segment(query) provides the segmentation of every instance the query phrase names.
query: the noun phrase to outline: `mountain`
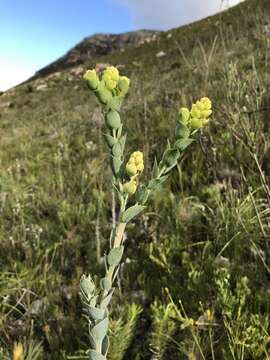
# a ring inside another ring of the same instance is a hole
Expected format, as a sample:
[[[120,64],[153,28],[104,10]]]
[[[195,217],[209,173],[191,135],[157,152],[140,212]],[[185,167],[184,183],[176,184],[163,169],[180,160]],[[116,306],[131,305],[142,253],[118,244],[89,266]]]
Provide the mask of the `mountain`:
[[[113,52],[120,51],[129,47],[142,45],[145,42],[149,42],[154,40],[160,32],[159,31],[143,30],[130,32],[120,34],[95,34],[84,39],[61,58],[40,70],[34,75],[37,77],[50,74],[51,73],[79,65],[83,63],[89,58],[96,56],[102,56],[111,54]]]
[[[143,215],[127,228],[124,262],[119,274],[120,291],[115,290],[110,327],[110,358],[115,360],[188,359],[270,359],[269,343],[270,321],[269,309],[270,169],[270,0],[246,0],[234,8],[191,24],[164,32],[143,32],[120,35],[96,35],[83,41],[59,60],[38,72],[32,79],[0,95],[0,298],[0,359],[11,359],[14,343],[24,338],[24,347],[30,349],[25,357],[51,360],[87,358],[88,336],[78,294],[78,285],[81,272],[103,274],[102,256],[108,249],[108,238],[114,212],[108,151],[103,139],[104,127],[102,114],[94,96],[82,79],[84,71],[92,67],[100,71],[108,65],[118,66],[120,73],[131,78],[131,86],[122,108],[123,132],[127,133],[126,158],[133,151],[144,151],[145,168],[139,182],[149,179],[155,157],[159,158],[168,138],[173,139],[179,108],[190,104],[207,95],[213,102],[213,114],[207,128],[195,135],[196,139],[184,153],[168,181],[153,194]],[[32,347],[38,348],[43,355],[38,356]]]

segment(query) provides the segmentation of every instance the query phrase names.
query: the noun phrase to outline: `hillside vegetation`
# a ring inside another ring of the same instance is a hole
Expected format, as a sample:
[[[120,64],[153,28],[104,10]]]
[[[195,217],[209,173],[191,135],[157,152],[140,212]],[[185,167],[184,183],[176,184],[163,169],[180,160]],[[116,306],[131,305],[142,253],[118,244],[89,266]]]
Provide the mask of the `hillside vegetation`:
[[[139,150],[145,153],[145,177],[173,130],[179,107],[188,106],[203,95],[211,98],[214,108],[212,123],[199,137],[199,141],[190,146],[165,187],[159,189],[152,198],[146,212],[127,231],[125,262],[121,269],[112,309],[111,330],[111,360],[173,360],[177,359],[202,360],[233,360],[270,359],[270,281],[270,0],[248,0],[228,11],[184,27],[156,34],[138,43],[115,50],[106,55],[94,54],[84,57],[75,67],[53,68],[0,96],[0,198],[0,359],[11,359],[14,342],[22,341],[26,360],[87,359],[88,337],[78,293],[79,278],[83,272],[99,273],[103,271],[102,256],[106,250],[110,227],[114,215],[106,146],[103,141],[103,122],[98,104],[81,78],[86,68],[101,68],[106,64],[114,65],[131,78],[131,89],[122,110],[122,117],[128,137],[127,148],[129,152]]]

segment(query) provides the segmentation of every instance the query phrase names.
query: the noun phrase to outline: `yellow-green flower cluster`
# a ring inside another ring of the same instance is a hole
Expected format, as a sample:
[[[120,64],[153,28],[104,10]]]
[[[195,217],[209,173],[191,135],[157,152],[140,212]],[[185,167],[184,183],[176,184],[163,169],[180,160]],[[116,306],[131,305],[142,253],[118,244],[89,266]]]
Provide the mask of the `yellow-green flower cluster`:
[[[210,115],[211,117],[212,111],[212,103],[210,99],[206,97],[203,97],[202,99],[193,104],[191,110],[187,108],[181,108],[179,112],[180,120],[180,122],[184,124],[184,125],[193,129],[199,129],[208,124],[209,120]]]
[[[138,183],[136,177],[144,170],[144,166],[143,153],[139,151],[137,151],[132,153],[129,160],[126,165],[126,171],[130,178],[130,181],[124,184],[123,187],[124,192],[129,193],[127,194],[132,195],[136,192]]]
[[[139,173],[141,173],[144,169],[143,153],[139,151],[137,151],[132,153],[128,162],[126,165],[126,170],[129,176],[131,177],[135,176]]]
[[[103,74],[102,79],[103,80],[105,85],[108,90],[112,90],[115,89],[119,80],[119,73],[118,69],[112,66],[106,68]]]
[[[119,72],[117,68],[113,66],[108,66],[104,71],[102,75],[101,80],[95,70],[96,69],[87,70],[83,77],[87,81],[88,85],[91,90],[95,91],[98,98],[101,103],[106,105],[112,98],[114,96],[125,96],[129,89],[130,83],[130,79],[125,76],[120,76]]]

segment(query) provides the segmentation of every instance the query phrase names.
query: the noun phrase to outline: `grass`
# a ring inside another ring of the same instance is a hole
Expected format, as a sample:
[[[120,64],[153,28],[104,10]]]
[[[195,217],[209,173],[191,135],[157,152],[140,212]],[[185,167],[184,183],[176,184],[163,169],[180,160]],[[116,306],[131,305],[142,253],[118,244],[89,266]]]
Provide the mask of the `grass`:
[[[103,57],[92,58],[84,65],[85,69],[102,62],[125,66],[120,70],[132,78],[131,92],[122,113],[128,134],[130,151],[143,150],[149,166],[171,132],[179,106],[187,105],[204,94],[212,99],[215,107],[213,123],[201,138],[198,148],[185,155],[165,189],[157,191],[146,212],[135,226],[129,226],[127,234],[127,256],[119,278],[120,290],[113,308],[111,340],[113,348],[121,348],[118,359],[270,359],[269,340],[269,278],[270,198],[269,185],[270,133],[269,128],[270,44],[266,26],[270,24],[270,3],[266,0],[248,0],[229,11],[190,25],[160,34],[155,41]],[[105,148],[102,137],[102,125],[96,103],[79,77],[71,77],[65,69],[59,78],[44,80],[49,88],[37,92],[35,82],[23,85],[0,97],[0,103],[11,102],[10,107],[1,113],[0,176],[1,215],[0,241],[0,358],[10,358],[15,341],[23,341],[28,360],[32,353],[40,359],[84,359],[88,341],[78,297],[78,280],[83,271],[100,272],[103,265],[95,261],[104,254],[109,231],[108,221],[113,221],[112,195],[109,191]],[[155,56],[161,50],[167,55],[159,59]]]

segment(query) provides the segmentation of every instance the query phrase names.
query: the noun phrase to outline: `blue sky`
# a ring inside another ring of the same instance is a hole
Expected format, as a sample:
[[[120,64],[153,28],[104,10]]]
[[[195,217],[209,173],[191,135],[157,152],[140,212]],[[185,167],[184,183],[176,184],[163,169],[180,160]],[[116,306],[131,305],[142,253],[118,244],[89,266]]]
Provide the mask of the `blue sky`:
[[[0,90],[4,90],[27,79],[39,69],[61,56],[85,37],[98,32],[104,32],[117,33],[144,28],[166,29],[177,26],[199,19],[216,12],[230,5],[236,4],[240,0],[46,0],[0,0]]]

